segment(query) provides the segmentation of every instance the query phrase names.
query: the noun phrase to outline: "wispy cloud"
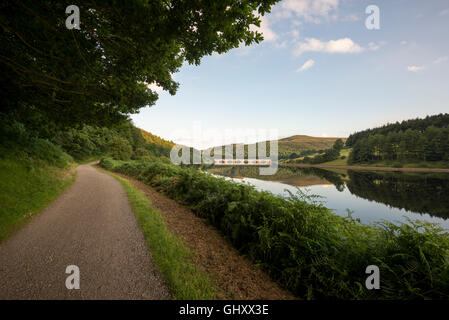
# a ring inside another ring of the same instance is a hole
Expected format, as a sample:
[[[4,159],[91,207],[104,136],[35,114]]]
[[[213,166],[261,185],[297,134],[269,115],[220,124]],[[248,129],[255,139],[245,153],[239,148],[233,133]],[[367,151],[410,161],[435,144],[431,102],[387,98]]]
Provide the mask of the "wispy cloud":
[[[449,58],[446,56],[442,57],[439,57],[432,62],[435,64],[439,64],[444,62],[448,60]]]
[[[421,71],[425,70],[425,67],[423,66],[408,66],[407,69],[407,71],[416,73]]]
[[[298,72],[302,72],[310,68],[315,64],[314,60],[310,59],[306,61],[301,67],[296,70]]]
[[[315,52],[338,53],[359,53],[363,51],[363,48],[356,43],[350,38],[344,38],[336,40],[324,41],[324,42],[318,39],[312,38],[306,38],[304,42],[299,42],[293,53],[298,56],[299,56],[305,52]]]
[[[331,12],[335,11],[338,7],[339,3],[339,0],[284,0],[279,3],[274,9],[273,11],[276,17],[281,18],[285,18],[296,17],[307,22],[320,23],[323,18],[328,18]]]
[[[439,14],[440,16],[444,16],[449,14],[449,8],[442,10]]]

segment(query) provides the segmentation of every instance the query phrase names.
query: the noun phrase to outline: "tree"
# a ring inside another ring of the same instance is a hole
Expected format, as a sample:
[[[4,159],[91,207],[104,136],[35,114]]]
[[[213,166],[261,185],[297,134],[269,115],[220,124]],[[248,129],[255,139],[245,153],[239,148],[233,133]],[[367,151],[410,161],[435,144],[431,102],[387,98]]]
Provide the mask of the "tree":
[[[124,138],[116,136],[109,142],[108,146],[108,150],[110,154],[114,159],[126,161],[130,159],[133,153],[132,147],[129,142],[129,141]]]
[[[172,76],[185,62],[198,65],[202,57],[216,52],[223,53],[242,44],[249,45],[263,40],[261,33],[251,30],[250,25],[260,26],[260,15],[264,15],[277,0],[211,0],[207,1],[175,0],[76,1],[80,11],[80,29],[67,29],[65,25],[66,7],[73,3],[68,1],[44,0],[40,1],[28,0],[19,1],[5,0],[0,2],[0,38],[2,45],[0,49],[0,60],[1,84],[0,103],[7,111],[24,117],[32,113],[39,113],[45,119],[70,126],[81,124],[107,125],[138,111],[142,107],[154,104],[159,95],[149,86],[155,84],[174,95],[178,87]]]
[[[344,146],[344,141],[343,143],[342,139],[339,139],[334,142],[333,149],[339,152],[341,151]]]

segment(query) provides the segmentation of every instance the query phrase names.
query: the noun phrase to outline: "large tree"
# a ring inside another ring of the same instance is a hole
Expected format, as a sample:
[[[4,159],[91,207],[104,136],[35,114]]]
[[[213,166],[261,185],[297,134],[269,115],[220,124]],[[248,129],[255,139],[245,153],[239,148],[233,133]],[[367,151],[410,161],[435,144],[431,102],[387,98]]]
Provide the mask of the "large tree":
[[[149,84],[156,84],[173,95],[179,86],[171,77],[185,61],[191,64],[199,64],[202,57],[216,52],[223,53],[242,44],[248,45],[263,40],[261,33],[252,31],[251,25],[260,26],[259,16],[265,14],[277,0],[163,0],[69,1],[1,0],[0,5],[0,40],[1,102],[3,111],[21,116],[37,113],[39,117],[67,125],[74,125],[84,123],[100,125],[108,124],[138,111],[142,107],[154,104],[158,97],[157,93],[149,88]],[[67,17],[66,6],[76,4],[80,10],[80,29],[67,29],[65,23]]]

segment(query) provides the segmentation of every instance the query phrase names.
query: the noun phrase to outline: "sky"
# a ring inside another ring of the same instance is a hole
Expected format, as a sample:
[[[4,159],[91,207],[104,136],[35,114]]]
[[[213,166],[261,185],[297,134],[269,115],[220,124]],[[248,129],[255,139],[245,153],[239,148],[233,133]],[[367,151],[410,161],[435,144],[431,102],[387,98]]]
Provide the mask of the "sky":
[[[449,0],[368,0],[282,0],[272,8],[271,13],[263,15],[260,29],[265,39],[262,43],[234,49],[222,55],[215,54],[204,58],[199,66],[185,65],[173,77],[181,85],[175,97],[154,86],[160,97],[155,105],[144,109],[131,117],[135,125],[163,138],[201,149],[226,143],[251,143],[261,139],[264,134],[276,134],[279,138],[300,134],[324,137],[346,137],[353,132],[393,122],[429,115],[449,112]],[[373,10],[366,13],[366,8],[373,4],[379,8],[379,29],[367,29],[366,20],[372,23]]]

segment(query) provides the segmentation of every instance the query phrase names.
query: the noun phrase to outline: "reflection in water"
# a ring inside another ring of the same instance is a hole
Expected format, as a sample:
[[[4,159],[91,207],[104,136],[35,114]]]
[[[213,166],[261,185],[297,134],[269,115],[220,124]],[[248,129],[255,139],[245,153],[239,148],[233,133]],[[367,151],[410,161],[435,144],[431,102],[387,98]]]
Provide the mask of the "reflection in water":
[[[260,176],[258,168],[250,167],[225,167],[223,168],[211,168],[210,173],[236,178],[241,178],[245,177],[244,181],[251,183],[260,189],[266,190],[279,194],[285,194],[284,189],[295,192],[295,187],[306,188],[310,193],[323,196],[328,207],[334,210],[337,214],[346,215],[347,209],[354,211],[354,217],[359,217],[363,223],[372,223],[383,219],[391,221],[399,220],[406,222],[404,215],[412,219],[418,219],[441,223],[445,229],[449,229],[449,174],[433,173],[418,173],[353,171],[339,170],[331,171],[318,168],[289,168],[281,167],[274,176]]]
[[[449,175],[431,173],[409,174],[405,174],[401,172],[371,172],[349,171],[349,179],[347,186],[350,192],[362,198],[386,204],[396,208],[402,208],[408,211],[422,213],[428,213],[431,215],[441,217],[446,219],[449,218]]]

